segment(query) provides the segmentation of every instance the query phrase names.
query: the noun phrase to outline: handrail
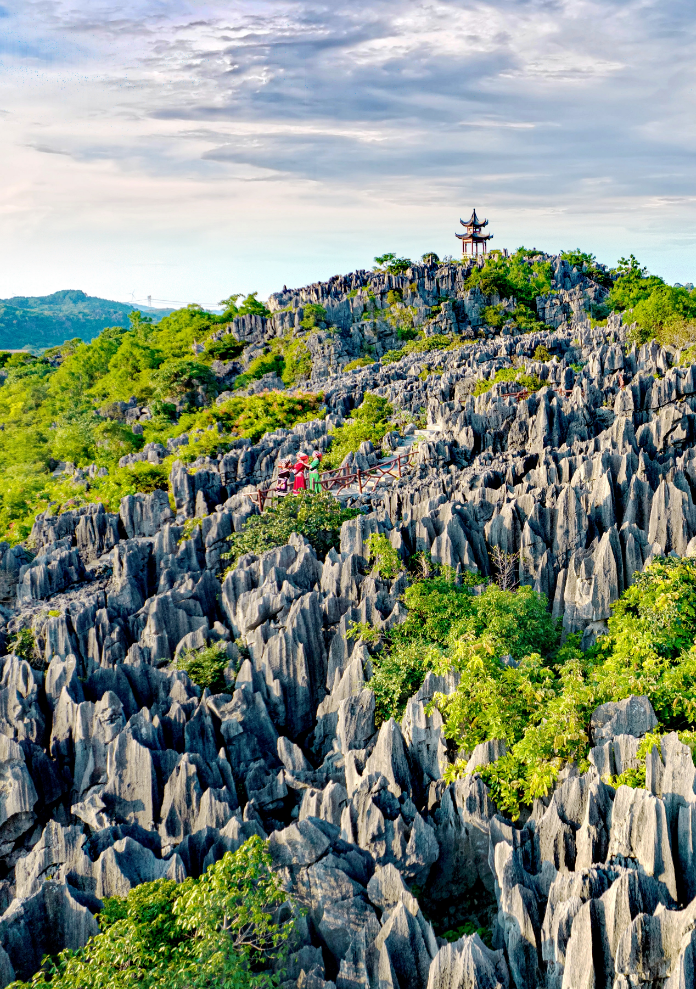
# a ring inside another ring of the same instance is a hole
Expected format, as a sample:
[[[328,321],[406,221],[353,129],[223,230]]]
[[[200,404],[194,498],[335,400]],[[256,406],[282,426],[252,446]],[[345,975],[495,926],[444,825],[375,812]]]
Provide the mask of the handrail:
[[[349,467],[341,467],[321,472],[319,480],[322,490],[332,492],[357,484],[359,493],[363,494],[363,489],[371,477],[378,476],[378,480],[387,476],[397,479],[402,477],[402,467],[411,465],[413,456],[415,452],[415,446],[411,446],[409,452],[380,462],[364,471],[360,469],[349,474]],[[264,510],[267,501],[279,497],[275,481],[267,488],[257,488],[257,499],[260,512]],[[283,495],[292,493],[290,489]]]

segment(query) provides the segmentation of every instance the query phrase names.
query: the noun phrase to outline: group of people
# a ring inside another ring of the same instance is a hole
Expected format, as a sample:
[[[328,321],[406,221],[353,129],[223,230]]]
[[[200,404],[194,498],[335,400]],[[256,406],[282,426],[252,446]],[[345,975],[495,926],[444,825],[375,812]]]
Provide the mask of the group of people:
[[[323,453],[314,449],[311,461],[308,454],[302,453],[298,455],[297,462],[293,463],[293,459],[289,458],[279,463],[275,492],[279,495],[285,495],[291,491],[295,492],[308,489],[310,493],[317,493],[321,490],[320,477],[320,467]]]

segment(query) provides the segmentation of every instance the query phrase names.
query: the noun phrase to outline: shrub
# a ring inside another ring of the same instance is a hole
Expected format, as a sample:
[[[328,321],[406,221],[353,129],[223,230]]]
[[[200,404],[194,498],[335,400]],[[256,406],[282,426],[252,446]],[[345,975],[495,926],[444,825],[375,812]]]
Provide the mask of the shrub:
[[[514,299],[530,309],[535,308],[536,297],[550,292],[552,271],[550,263],[542,260],[530,262],[526,260],[524,249],[520,249],[507,259],[499,254],[489,255],[481,268],[475,267],[467,279],[466,289],[479,288],[484,295],[489,296],[496,294],[502,299]]]
[[[265,433],[281,428],[291,428],[298,423],[320,418],[326,414],[321,409],[323,398],[321,394],[309,393],[289,395],[284,392],[270,392],[259,395],[249,396],[236,396],[204,413],[203,421],[216,421],[221,423],[225,431],[237,436],[249,438],[256,443]]]
[[[174,668],[185,671],[192,681],[202,689],[209,688],[212,694],[224,693],[228,688],[224,673],[229,663],[225,643],[215,643],[203,649],[186,651],[178,658]]]
[[[543,345],[538,345],[534,351],[533,360],[541,362],[546,362],[551,360],[551,356],[547,348]]]
[[[206,346],[205,354],[214,360],[231,361],[241,356],[245,346],[243,342],[239,341],[231,334],[227,334],[219,340],[209,342]]]
[[[178,358],[166,361],[156,370],[152,372],[151,379],[155,394],[161,398],[184,395],[194,387],[203,386],[214,389],[216,385],[216,379],[207,365],[195,360],[186,358]]]
[[[399,258],[393,253],[387,253],[380,256],[376,256],[374,259],[376,266],[373,270],[385,270],[392,274],[399,274],[403,273],[411,267],[412,261],[406,258]]]
[[[295,495],[288,495],[260,515],[250,517],[241,532],[233,534],[231,538],[231,550],[225,557],[233,561],[233,566],[240,557],[247,553],[259,554],[275,547],[287,544],[292,533],[296,532],[306,538],[314,548],[319,558],[323,559],[330,548],[338,546],[341,526],[344,522],[360,514],[359,509],[344,509],[330,493],[324,492],[312,495],[306,492],[299,492]]]
[[[304,315],[300,325],[305,329],[309,330],[315,328],[321,323],[326,323],[328,322],[326,309],[318,304],[308,303],[303,308]]]
[[[366,356],[355,359],[344,366],[343,371],[347,372],[359,368],[369,366],[374,364],[374,358]]]
[[[241,389],[247,387],[250,382],[254,380],[258,380],[266,374],[273,373],[281,377],[285,369],[285,359],[280,353],[269,353],[263,354],[251,361],[245,372],[237,377],[234,384],[235,389]]]
[[[386,399],[367,392],[360,407],[353,412],[352,420],[332,431],[332,444],[324,459],[325,469],[339,466],[347,454],[358,450],[362,442],[370,439],[376,447],[380,444],[384,436],[389,431],[390,425],[387,418],[393,414],[393,409]]]
[[[299,338],[292,341],[284,341],[283,346],[285,366],[282,377],[286,385],[291,386],[310,377],[312,372],[312,361],[310,352],[304,341]]]
[[[373,571],[385,579],[393,579],[400,573],[403,568],[401,560],[397,551],[391,544],[385,534],[372,533],[367,541],[368,561],[373,562]]]
[[[480,771],[499,809],[515,817],[522,806],[547,793],[564,762],[576,760],[582,772],[587,765],[590,717],[598,705],[632,695],[648,695],[663,730],[680,732],[693,741],[696,710],[696,560],[670,558],[654,560],[614,606],[608,632],[593,649],[580,653],[576,636],[554,651],[554,633],[549,621],[538,624],[540,602],[525,604],[526,618],[496,607],[497,620],[477,627],[478,616],[462,619],[452,632],[454,640],[464,629],[466,636],[450,649],[449,657],[461,676],[459,687],[453,696],[436,699],[445,719],[445,735],[467,750],[486,738],[503,738],[511,749],[506,757]],[[525,654],[517,667],[501,663],[499,658],[509,651],[514,657],[539,646],[543,651]],[[447,778],[454,778],[464,770],[461,762],[448,770]],[[529,589],[521,588],[511,596],[534,595]]]
[[[498,370],[492,378],[477,381],[473,394],[476,397],[487,392],[492,388],[494,384],[504,381],[517,381],[522,387],[531,392],[537,390],[543,385],[537,375],[528,375],[523,368],[504,368]]]
[[[429,671],[439,668],[442,661],[441,650],[431,644],[416,641],[391,643],[385,652],[372,657],[373,675],[369,682],[369,688],[375,693],[375,720],[377,728],[382,722],[393,718],[400,721],[409,699],[418,691]]]
[[[125,898],[107,898],[98,919],[101,931],[77,951],[66,949],[54,959],[47,959],[30,983],[12,982],[13,989],[74,989],[88,985],[92,989],[185,989],[208,989],[214,985],[234,989],[269,989],[278,982],[274,976],[258,969],[283,964],[294,928],[294,920],[278,914],[278,908],[287,898],[267,850],[267,844],[254,835],[234,853],[228,852],[198,879],[188,878],[182,884],[170,879],[138,884]]]
[[[28,662],[33,666],[43,669],[45,664],[40,660],[37,666],[36,653],[36,642],[34,633],[32,629],[28,627],[22,627],[16,631],[9,641],[7,647],[9,653],[11,653]]]

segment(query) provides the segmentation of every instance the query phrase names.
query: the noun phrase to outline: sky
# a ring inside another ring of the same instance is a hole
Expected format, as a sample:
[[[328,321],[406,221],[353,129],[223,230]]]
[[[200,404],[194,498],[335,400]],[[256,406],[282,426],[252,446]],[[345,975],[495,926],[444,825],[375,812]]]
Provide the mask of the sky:
[[[455,233],[474,207],[488,220],[494,247],[532,246],[551,251],[581,247],[609,265],[630,253],[670,282],[696,282],[696,116],[694,109],[696,6],[692,0],[335,0],[326,3],[278,0],[123,0],[0,0],[0,298],[79,288],[93,295],[125,301],[212,306],[233,292],[269,292],[372,266],[374,256],[388,251],[415,259],[427,251],[459,254]]]

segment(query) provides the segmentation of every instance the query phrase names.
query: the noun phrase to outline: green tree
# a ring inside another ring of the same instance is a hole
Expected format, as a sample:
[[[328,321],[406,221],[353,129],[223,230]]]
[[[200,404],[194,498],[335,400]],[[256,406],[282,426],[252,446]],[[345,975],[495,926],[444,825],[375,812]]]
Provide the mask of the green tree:
[[[180,884],[168,879],[138,885],[124,898],[108,898],[99,917],[101,933],[91,938],[83,949],[62,951],[56,959],[49,959],[29,983],[12,982],[12,989],[149,989],[269,989],[278,982],[268,970],[272,964],[282,962],[294,930],[293,913],[278,916],[279,908],[287,900],[263,840],[253,836],[234,853],[228,852],[198,879],[189,878]]]
[[[330,493],[309,494],[303,490],[296,494],[288,495],[259,515],[250,517],[241,532],[233,534],[230,541],[231,548],[226,558],[233,560],[232,567],[239,558],[246,553],[260,554],[275,547],[287,544],[293,532],[303,535],[314,548],[319,558],[323,560],[330,548],[339,546],[341,525],[360,514],[359,509],[344,509]]]
[[[342,426],[332,431],[332,444],[323,462],[326,469],[340,465],[347,454],[358,450],[362,442],[369,440],[378,446],[390,428],[388,419],[394,412],[387,399],[367,392],[360,407],[353,412],[352,419]]]

